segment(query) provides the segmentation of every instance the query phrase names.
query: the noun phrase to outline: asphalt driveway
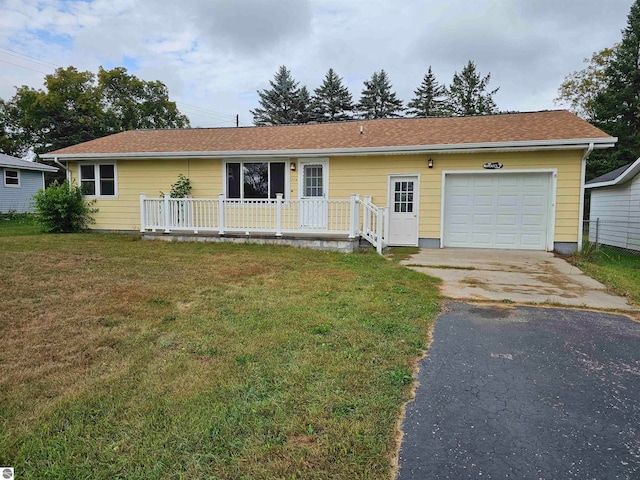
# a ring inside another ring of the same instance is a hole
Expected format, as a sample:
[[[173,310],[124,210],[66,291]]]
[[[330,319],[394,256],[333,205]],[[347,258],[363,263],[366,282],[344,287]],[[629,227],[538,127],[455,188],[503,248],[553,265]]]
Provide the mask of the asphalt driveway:
[[[640,479],[640,324],[625,317],[597,312],[551,308],[478,306],[451,302],[436,322],[433,341],[427,357],[421,362],[415,400],[409,403],[402,429],[405,434],[401,444],[399,479],[529,478],[534,479]]]
[[[537,251],[447,248],[443,249],[423,249],[402,263],[411,268],[443,280],[441,289],[444,296],[458,300],[495,301],[508,303],[549,304],[616,310],[634,310],[625,298],[609,293],[604,285],[585,275],[576,267],[549,252]]]

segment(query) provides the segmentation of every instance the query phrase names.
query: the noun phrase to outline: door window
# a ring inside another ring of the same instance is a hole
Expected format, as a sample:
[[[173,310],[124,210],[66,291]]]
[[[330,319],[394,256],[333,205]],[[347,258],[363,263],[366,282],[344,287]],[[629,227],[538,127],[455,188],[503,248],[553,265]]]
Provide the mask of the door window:
[[[323,174],[323,169],[322,165],[304,165],[304,197],[321,197],[324,195]]]
[[[394,181],[394,213],[413,213],[414,195],[414,181]]]

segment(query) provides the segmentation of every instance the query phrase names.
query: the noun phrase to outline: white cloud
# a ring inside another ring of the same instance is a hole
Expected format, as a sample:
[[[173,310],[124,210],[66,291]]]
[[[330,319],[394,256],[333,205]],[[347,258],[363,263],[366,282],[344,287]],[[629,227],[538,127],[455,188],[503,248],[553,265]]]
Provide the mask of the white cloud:
[[[158,79],[166,83],[172,96],[181,102],[194,125],[231,124],[230,119],[238,112],[243,124],[251,124],[249,109],[257,107],[256,90],[266,88],[280,64],[290,68],[295,78],[312,90],[320,84],[329,67],[333,67],[349,87],[355,99],[359,99],[363,81],[380,68],[386,69],[400,98],[407,102],[430,64],[440,82],[446,84],[471,58],[482,74],[492,73],[491,87],[501,87],[495,98],[500,108],[514,110],[553,109],[552,100],[564,76],[583,66],[582,59],[618,41],[630,6],[629,0],[586,0],[579,2],[568,0],[514,2],[509,0],[402,0],[184,0],[178,3],[173,0],[3,0],[0,18],[0,98],[10,98],[16,85],[42,86],[43,74],[53,72],[52,64],[96,71],[98,66],[127,65],[132,73],[148,80]],[[6,48],[41,60],[24,57],[20,60]]]

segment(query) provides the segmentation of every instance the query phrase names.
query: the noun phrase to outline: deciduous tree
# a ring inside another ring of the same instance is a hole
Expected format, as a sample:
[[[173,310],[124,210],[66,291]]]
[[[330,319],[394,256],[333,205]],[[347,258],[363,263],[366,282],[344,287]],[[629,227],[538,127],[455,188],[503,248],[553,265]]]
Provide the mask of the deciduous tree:
[[[93,73],[86,71],[82,72],[72,66],[57,69],[54,74],[45,76],[44,89],[35,89],[25,86],[17,88],[15,95],[7,101],[0,102],[0,148],[4,153],[21,156],[32,150],[36,154],[58,149],[124,130],[135,128],[180,128],[189,126],[188,118],[178,111],[174,102],[169,101],[167,88],[161,81],[147,82],[127,74],[125,68],[118,68],[108,71],[100,68],[98,81]]]
[[[591,58],[583,60],[587,65],[584,69],[573,72],[566,76],[558,91],[558,96],[553,100],[557,105],[567,105],[570,111],[583,118],[589,121],[594,120],[594,108],[595,100],[598,94],[605,90],[607,83],[607,76],[606,71],[616,47],[611,48],[606,48],[593,54]]]

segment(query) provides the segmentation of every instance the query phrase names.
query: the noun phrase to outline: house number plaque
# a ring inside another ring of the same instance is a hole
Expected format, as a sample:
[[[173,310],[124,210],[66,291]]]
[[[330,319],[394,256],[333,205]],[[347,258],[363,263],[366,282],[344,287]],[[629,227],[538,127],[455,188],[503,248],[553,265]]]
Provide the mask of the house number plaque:
[[[503,164],[498,162],[488,162],[484,164],[483,163],[483,168],[486,169],[499,169],[503,168]]]

